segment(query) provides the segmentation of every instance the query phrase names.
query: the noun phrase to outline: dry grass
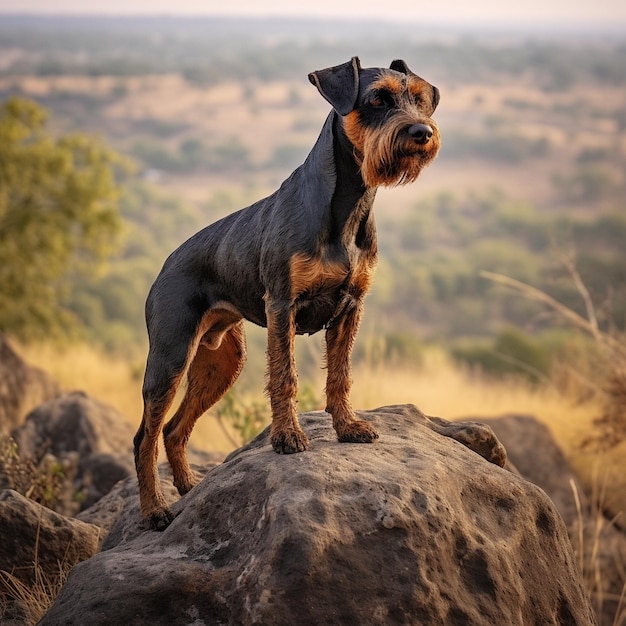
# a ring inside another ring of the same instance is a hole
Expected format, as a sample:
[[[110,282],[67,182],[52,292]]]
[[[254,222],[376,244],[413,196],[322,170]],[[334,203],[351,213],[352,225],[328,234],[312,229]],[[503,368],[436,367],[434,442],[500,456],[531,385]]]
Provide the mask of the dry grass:
[[[23,620],[23,626],[30,626],[38,623],[43,617],[54,601],[66,581],[73,564],[64,559],[57,563],[58,569],[51,573],[45,571],[39,563],[39,527],[38,529],[34,549],[35,560],[32,567],[35,579],[31,582],[26,582],[13,573],[0,570],[0,624],[10,617],[12,623],[17,623],[17,619]],[[11,615],[16,612],[16,607],[19,614],[14,616]]]
[[[38,464],[29,458],[23,458],[18,455],[18,447],[14,440],[7,436],[0,434],[0,475],[3,483],[2,487],[12,489],[42,505],[55,510],[66,479],[63,466],[52,455],[46,455]]]
[[[569,397],[589,399],[584,403],[580,403],[587,413],[581,429],[567,429],[555,435],[589,493],[593,492],[595,479],[599,476],[606,486],[603,496],[603,508],[615,514],[626,511],[626,497],[624,493],[624,455],[626,448],[626,334],[613,328],[605,330],[599,325],[594,303],[576,268],[572,255],[561,255],[561,260],[581,298],[586,313],[582,315],[564,305],[548,294],[531,286],[508,277],[488,272],[482,272],[483,276],[543,305],[548,313],[558,321],[591,337],[595,348],[582,362],[569,367],[571,373],[576,375],[576,366],[580,369],[576,380],[570,375]],[[576,385],[583,390],[575,390]]]
[[[508,413],[531,414],[548,426],[565,447],[572,446],[589,432],[596,409],[585,404],[573,404],[551,386],[537,387],[516,379],[495,381],[453,363],[442,349],[433,348],[426,351],[419,367],[363,363],[355,367],[352,401],[355,408],[368,409],[390,404],[413,403],[426,413],[449,419],[468,417],[488,418]],[[132,361],[107,354],[85,345],[74,345],[61,351],[53,346],[21,347],[20,352],[29,363],[39,366],[58,380],[65,389],[80,389],[114,407],[126,417],[131,424],[138,425],[142,410],[141,393],[142,358]],[[192,444],[205,449],[229,450],[232,445],[215,420],[206,417],[199,421],[192,437]],[[310,382],[318,397],[322,398],[325,372],[320,369],[317,378]],[[263,371],[260,372],[249,402],[262,400]]]
[[[0,571],[0,581],[7,592],[0,593],[0,624],[3,620],[5,615],[10,605],[16,603],[23,608],[25,614],[20,618],[24,619],[23,626],[35,625],[41,620],[52,604],[63,586],[71,569],[69,565],[58,564],[59,570],[53,575],[48,575],[35,563],[35,580],[32,585],[25,583],[14,575],[4,571]]]
[[[571,424],[573,407],[552,386],[538,387],[520,379],[505,379],[497,380],[487,377],[476,371],[455,364],[443,350],[432,348],[425,352],[422,363],[419,367],[388,367],[384,365],[371,366],[364,364],[355,369],[353,397],[355,406],[373,406],[409,402],[418,405],[425,413],[451,419],[456,419],[471,416],[488,418],[511,412],[534,415],[545,423],[554,425],[555,431],[560,431],[559,424]],[[585,411],[580,411],[581,418]]]
[[[611,534],[616,537],[614,527],[617,517],[609,521],[603,513],[603,506],[606,495],[606,481],[600,482],[596,477],[592,494],[589,498],[584,497],[586,502],[584,505],[574,479],[570,481],[577,512],[577,525],[572,530],[572,543],[589,597],[601,625],[623,626],[626,622],[626,582],[621,585],[621,593],[616,593],[619,589],[619,581],[626,581],[625,562],[620,552],[620,545],[611,540]]]
[[[136,358],[112,355],[86,344],[73,344],[64,348],[53,344],[26,345],[16,346],[21,356],[30,364],[41,368],[57,380],[65,391],[79,390],[84,391],[110,405],[129,418],[131,422],[138,421],[142,411],[141,396],[141,379],[143,371],[143,355],[138,354]]]

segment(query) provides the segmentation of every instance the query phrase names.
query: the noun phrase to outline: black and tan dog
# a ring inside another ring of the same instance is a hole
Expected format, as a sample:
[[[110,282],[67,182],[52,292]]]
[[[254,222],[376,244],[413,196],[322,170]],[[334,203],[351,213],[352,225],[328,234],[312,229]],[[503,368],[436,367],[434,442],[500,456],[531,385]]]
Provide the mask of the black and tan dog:
[[[350,62],[309,74],[309,79],[333,108],[310,154],[274,194],[201,230],[168,257],[147,298],[146,315],[150,345],[143,388],[144,406],[143,419],[134,441],[142,514],[156,530],[165,528],[173,520],[159,487],[156,465],[159,434],[183,374],[187,372],[189,386],[180,406],[164,429],[165,446],[175,485],[182,496],[197,482],[187,462],[186,445],[196,420],[230,388],[240,373],[246,356],[243,319],[268,328],[268,366],[267,389],[272,410],[271,444],[278,454],[306,451],[309,442],[298,422],[296,407],[297,375],[294,358],[294,335],[325,330],[327,371],[326,399],[339,442],[371,442],[379,436],[367,422],[357,419],[349,403],[351,353],[377,257],[376,231],[372,207],[377,187],[410,183],[435,158],[439,148],[439,131],[431,117],[439,101],[439,90],[409,70],[404,61],[394,60],[389,68],[362,68],[356,56]]]

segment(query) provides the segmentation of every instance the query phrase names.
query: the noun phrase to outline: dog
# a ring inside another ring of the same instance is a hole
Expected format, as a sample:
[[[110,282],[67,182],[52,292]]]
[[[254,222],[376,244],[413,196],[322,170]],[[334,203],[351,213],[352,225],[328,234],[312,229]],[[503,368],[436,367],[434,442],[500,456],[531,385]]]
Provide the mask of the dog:
[[[144,413],[134,444],[142,516],[155,530],[163,530],[174,520],[160,489],[157,468],[158,440],[162,429],[174,484],[182,496],[198,482],[187,462],[187,442],[197,419],[226,393],[240,374],[246,357],[244,319],[267,328],[267,389],[272,413],[270,436],[273,449],[280,454],[303,452],[310,444],[297,419],[296,400],[298,383],[294,355],[294,335],[325,331],[327,375],[326,408],[340,442],[370,443],[379,436],[368,422],[358,419],[350,405],[351,354],[377,258],[377,242],[373,205],[377,187],[412,183],[437,154],[440,143],[439,129],[431,117],[439,101],[439,90],[412,72],[403,60],[394,60],[388,68],[362,68],[356,56],[351,61],[309,74],[309,80],[333,108],[307,158],[272,195],[199,231],[170,255],[147,296],[146,313],[149,347],[143,387]],[[177,411],[163,429],[163,422],[185,371],[188,379],[187,391]]]

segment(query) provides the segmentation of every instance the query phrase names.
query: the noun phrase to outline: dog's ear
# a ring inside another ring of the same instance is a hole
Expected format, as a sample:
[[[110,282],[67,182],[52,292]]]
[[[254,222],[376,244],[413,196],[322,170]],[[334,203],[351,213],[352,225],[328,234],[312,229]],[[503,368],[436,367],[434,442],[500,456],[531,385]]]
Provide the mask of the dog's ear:
[[[440,93],[438,88],[434,86],[432,86],[433,91],[432,106],[432,112],[434,112],[438,105],[440,100]]]
[[[420,80],[424,80],[417,75],[409,69],[405,61],[400,59],[392,61],[390,68],[391,69],[412,77],[419,78]],[[440,93],[437,87],[431,85],[432,89],[432,108],[431,115],[436,108],[439,102],[440,98]]]
[[[408,67],[405,61],[400,59],[395,59],[397,60],[393,60],[390,66],[390,69],[397,71],[406,75],[415,76],[415,75]]]
[[[350,61],[340,65],[310,73],[308,77],[311,83],[316,86],[321,95],[327,100],[340,115],[344,116],[351,112],[355,107],[359,91],[359,72],[361,68],[359,58],[355,56]]]

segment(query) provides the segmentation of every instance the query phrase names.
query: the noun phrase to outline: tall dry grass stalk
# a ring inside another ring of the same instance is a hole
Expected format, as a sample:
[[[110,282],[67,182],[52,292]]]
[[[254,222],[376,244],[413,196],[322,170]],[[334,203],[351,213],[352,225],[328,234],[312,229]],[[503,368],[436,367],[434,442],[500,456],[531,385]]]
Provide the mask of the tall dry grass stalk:
[[[606,480],[600,481],[597,474],[594,481],[594,492],[584,505],[575,481],[571,478],[570,483],[577,511],[577,522],[574,528],[570,529],[572,535],[572,542],[588,595],[601,626],[623,626],[626,622],[626,565],[618,550],[614,551],[610,535],[619,536],[615,527],[619,514],[610,520],[605,517],[603,506],[606,496]]]
[[[621,360],[626,361],[626,346],[621,339],[599,328],[594,306],[589,293],[575,267],[567,265],[574,283],[584,302],[587,314],[586,318],[577,313],[548,294],[532,286],[507,276],[487,271],[481,271],[480,276],[519,292],[526,297],[545,305],[559,315],[574,327],[591,335],[599,345],[608,350]]]
[[[597,350],[585,367],[588,379],[582,383],[595,390],[600,397],[601,410],[594,420],[595,430],[583,443],[600,447],[613,447],[626,440],[626,338],[623,331],[613,330],[607,331],[600,328],[592,298],[571,259],[564,259],[565,266],[585,306],[586,318],[544,292],[523,282],[496,273],[483,271],[480,276],[516,291],[525,297],[542,304],[571,326],[589,335],[594,340]]]
[[[14,573],[0,570],[0,623],[18,607],[19,615],[18,619],[24,619],[23,626],[30,626],[38,623],[43,617],[52,604],[65,583],[73,565],[65,558],[57,563],[58,570],[52,573],[46,572],[39,563],[39,551],[40,527],[38,527],[35,541],[34,554],[34,561],[32,567],[34,577],[32,582],[27,582]]]

